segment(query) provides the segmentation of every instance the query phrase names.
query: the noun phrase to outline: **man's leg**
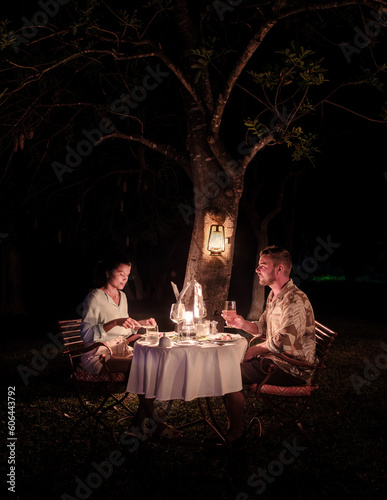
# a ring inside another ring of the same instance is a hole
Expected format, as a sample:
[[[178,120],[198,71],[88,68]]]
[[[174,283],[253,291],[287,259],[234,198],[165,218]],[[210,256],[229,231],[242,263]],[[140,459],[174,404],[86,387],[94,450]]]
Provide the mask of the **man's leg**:
[[[226,433],[226,436],[229,441],[232,442],[241,437],[243,433],[243,419],[245,403],[245,399],[244,395],[242,391],[239,392],[229,393],[225,395],[227,406],[228,413],[229,417],[229,427]]]

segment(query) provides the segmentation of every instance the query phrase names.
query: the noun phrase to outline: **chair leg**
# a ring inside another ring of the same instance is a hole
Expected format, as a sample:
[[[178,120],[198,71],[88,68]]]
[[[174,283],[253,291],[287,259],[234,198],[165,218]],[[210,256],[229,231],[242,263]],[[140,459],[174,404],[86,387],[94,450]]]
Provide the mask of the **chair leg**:
[[[250,421],[247,426],[247,431],[249,431],[251,427],[255,424],[258,424],[259,429],[258,436],[258,437],[262,437],[263,433],[263,426],[261,420],[258,416],[254,416]]]
[[[291,402],[284,400],[279,403],[274,403],[270,397],[265,394],[261,394],[260,398],[270,410],[276,418],[280,425],[284,427],[297,427],[301,433],[306,433],[301,423],[301,418],[304,414],[307,408],[308,404],[308,400],[304,398],[300,404],[299,408],[293,412],[287,409],[286,404]]]

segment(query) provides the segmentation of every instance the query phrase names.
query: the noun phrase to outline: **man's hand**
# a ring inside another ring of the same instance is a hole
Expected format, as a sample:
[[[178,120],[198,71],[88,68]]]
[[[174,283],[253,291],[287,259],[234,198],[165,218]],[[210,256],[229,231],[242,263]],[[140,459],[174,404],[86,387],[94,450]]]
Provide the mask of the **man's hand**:
[[[227,311],[223,310],[222,309],[222,314],[221,314],[223,318],[226,322],[226,326],[232,327],[240,329],[245,329],[243,328],[246,322],[242,316],[238,315],[232,320],[227,320]]]
[[[226,321],[226,326],[233,327],[239,329],[241,329],[255,336],[257,336],[259,332],[258,333],[258,328],[256,324],[252,322],[246,320],[240,315],[236,315],[236,317],[231,321],[227,321],[227,314],[226,316],[227,311],[223,310],[222,312],[222,316]]]
[[[243,361],[248,361],[262,354],[270,352],[271,351],[267,348],[266,341],[258,345],[250,347],[246,352]]]

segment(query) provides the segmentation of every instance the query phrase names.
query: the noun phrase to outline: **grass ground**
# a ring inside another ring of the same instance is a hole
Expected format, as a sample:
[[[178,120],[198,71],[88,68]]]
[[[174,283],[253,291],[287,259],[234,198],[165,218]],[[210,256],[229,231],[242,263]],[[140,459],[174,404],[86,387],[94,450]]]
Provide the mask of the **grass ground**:
[[[9,492],[7,497],[17,500],[58,499],[134,499],[138,500],[191,499],[238,500],[259,499],[327,499],[333,497],[355,500],[387,499],[386,468],[386,412],[387,343],[385,324],[381,322],[382,311],[370,319],[358,309],[351,311],[343,307],[339,314],[334,306],[337,296],[331,295],[332,303],[319,303],[318,319],[340,333],[328,359],[328,365],[304,421],[310,440],[296,440],[292,431],[284,429],[273,432],[273,421],[265,417],[265,433],[260,439],[252,426],[249,432],[249,445],[247,450],[230,458],[225,454],[209,454],[200,449],[199,444],[205,433],[202,425],[187,429],[182,442],[170,444],[148,442],[134,450],[134,442],[114,443],[106,432],[93,426],[90,421],[80,425],[70,440],[69,432],[78,414],[77,401],[68,378],[68,371],[63,359],[52,350],[52,359],[27,377],[27,385],[23,383],[19,370],[21,365],[31,368],[36,353],[48,353],[45,347],[49,341],[46,335],[27,336],[22,334],[17,338],[8,338],[3,356],[2,423],[2,481],[6,484],[10,467],[8,460],[13,457],[7,436],[7,387],[15,387],[16,398],[15,421],[16,446],[15,465],[15,493]],[[199,416],[196,402],[175,402],[167,421],[176,426]],[[253,415],[259,404],[249,396],[246,414],[246,423]],[[123,437],[126,427],[126,421],[117,430],[117,437]],[[129,404],[134,411],[137,404],[135,395],[130,395]],[[372,379],[367,367],[370,362],[377,368]],[[112,418],[119,418],[120,412],[112,411]],[[368,383],[356,390],[362,379]],[[221,412],[221,402],[217,401],[217,409]]]

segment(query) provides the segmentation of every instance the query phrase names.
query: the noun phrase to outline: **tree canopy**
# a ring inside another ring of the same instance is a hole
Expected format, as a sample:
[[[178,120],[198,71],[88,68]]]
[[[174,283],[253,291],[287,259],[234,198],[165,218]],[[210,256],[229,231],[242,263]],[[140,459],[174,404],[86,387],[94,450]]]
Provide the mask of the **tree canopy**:
[[[387,1],[343,1],[339,7],[335,1],[178,1],[133,1],[123,10],[121,2],[93,0],[48,0],[37,5],[25,2],[17,10],[10,6],[1,23],[0,121],[2,150],[1,186],[5,232],[29,235],[44,232],[46,241],[70,241],[89,253],[92,248],[113,246],[138,250],[139,241],[149,246],[164,240],[166,255],[172,240],[192,226],[197,246],[204,249],[208,220],[220,220],[228,229],[232,246],[225,259],[198,265],[204,250],[191,250],[188,265],[196,264],[186,278],[220,273],[217,264],[224,267],[224,280],[219,285],[227,293],[231,270],[239,199],[251,186],[243,181],[248,167],[264,178],[269,167],[259,165],[257,154],[274,145],[290,150],[288,166],[277,169],[280,182],[300,171],[291,160],[313,163],[321,148],[317,138],[322,112],[327,114],[332,109],[342,109],[382,124],[387,119],[383,83],[385,77],[384,48]],[[367,85],[370,90],[360,95],[358,89]],[[271,208],[275,211],[277,202],[274,196]]]

